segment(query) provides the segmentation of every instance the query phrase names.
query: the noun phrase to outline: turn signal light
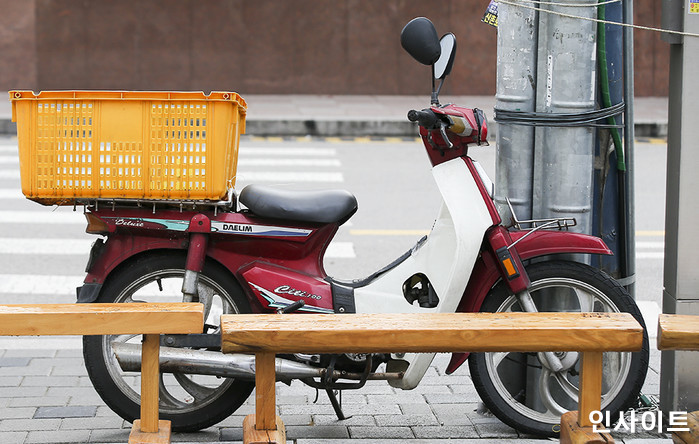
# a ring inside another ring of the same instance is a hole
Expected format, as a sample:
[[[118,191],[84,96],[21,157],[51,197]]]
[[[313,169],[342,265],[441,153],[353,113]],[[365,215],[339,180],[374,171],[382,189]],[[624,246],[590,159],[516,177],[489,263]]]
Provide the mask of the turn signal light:
[[[90,234],[94,234],[105,235],[109,233],[109,228],[107,224],[102,220],[98,217],[91,213],[84,213],[88,224],[86,229],[86,233]]]

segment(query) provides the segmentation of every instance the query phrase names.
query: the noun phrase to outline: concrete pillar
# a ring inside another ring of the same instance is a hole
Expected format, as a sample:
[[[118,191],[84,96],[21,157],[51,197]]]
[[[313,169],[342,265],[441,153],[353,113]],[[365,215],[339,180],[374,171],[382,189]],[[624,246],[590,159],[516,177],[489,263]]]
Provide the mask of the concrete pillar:
[[[699,218],[699,200],[696,195],[699,190],[699,175],[696,170],[699,163],[699,127],[696,123],[699,99],[699,89],[696,85],[696,74],[699,70],[699,38],[670,36],[666,40],[670,42],[670,74],[666,218],[663,308],[664,313],[699,315],[699,272],[696,265],[699,242],[696,225]],[[663,352],[661,363],[661,407],[663,411],[690,411],[699,410],[699,352]],[[689,1],[663,1],[663,21],[666,26],[692,33],[699,33],[699,12],[689,11]]]

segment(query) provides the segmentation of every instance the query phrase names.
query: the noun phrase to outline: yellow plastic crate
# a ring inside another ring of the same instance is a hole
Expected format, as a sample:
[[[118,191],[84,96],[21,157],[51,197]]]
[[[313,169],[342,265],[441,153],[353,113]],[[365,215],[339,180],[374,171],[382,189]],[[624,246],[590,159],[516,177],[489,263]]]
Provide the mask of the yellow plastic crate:
[[[22,191],[27,198],[45,204],[70,204],[77,199],[112,198],[198,200],[219,200],[234,186],[240,136],[245,130],[246,103],[238,94],[230,92],[213,92],[208,95],[198,92],[53,91],[46,91],[36,94],[31,91],[10,91],[12,106],[12,120],[17,123]]]

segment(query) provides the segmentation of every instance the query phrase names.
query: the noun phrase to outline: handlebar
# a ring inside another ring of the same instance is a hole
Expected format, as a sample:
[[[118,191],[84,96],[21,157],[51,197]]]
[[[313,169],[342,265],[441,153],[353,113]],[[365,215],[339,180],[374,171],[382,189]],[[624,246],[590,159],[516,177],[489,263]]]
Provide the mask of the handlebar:
[[[422,127],[429,130],[434,130],[438,129],[440,131],[442,138],[450,149],[453,148],[453,144],[448,137],[445,130],[449,126],[440,119],[437,116],[431,109],[424,109],[420,111],[412,110],[409,111],[407,116],[410,121],[417,122]],[[428,135],[431,144],[435,147],[437,147],[432,140],[430,135]]]
[[[437,123],[438,119],[435,113],[430,109],[425,109],[420,111],[414,110],[410,110],[407,115],[408,119],[412,122],[417,122],[421,126],[428,129],[434,129],[437,127]]]

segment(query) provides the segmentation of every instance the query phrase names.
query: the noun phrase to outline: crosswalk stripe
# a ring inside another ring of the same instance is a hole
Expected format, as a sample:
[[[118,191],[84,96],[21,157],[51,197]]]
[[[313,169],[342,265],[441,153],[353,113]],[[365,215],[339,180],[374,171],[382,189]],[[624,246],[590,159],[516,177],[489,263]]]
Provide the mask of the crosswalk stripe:
[[[239,153],[239,157],[250,156],[319,156],[325,157],[328,156],[336,156],[337,150],[333,148],[313,147],[268,147],[240,146]],[[15,143],[14,145],[0,145],[0,153],[7,154],[14,154],[16,159],[18,152],[18,147]]]
[[[270,172],[263,171],[259,172],[238,172],[237,179],[248,183],[261,182],[287,183],[291,182],[295,183],[312,182],[325,182],[329,183],[344,182],[344,177],[342,173],[338,172]]]
[[[87,256],[95,239],[45,239],[23,238],[0,238],[0,254],[21,255],[74,255]],[[326,252],[325,258],[355,258],[355,253],[354,246],[352,242],[331,242]]]
[[[239,152],[239,157],[252,156],[277,156],[281,157],[292,156],[335,156],[338,152],[333,148],[312,148],[300,147],[296,148],[290,147],[257,147],[241,146]]]
[[[660,251],[661,252],[637,252],[635,256],[637,260],[638,259],[664,259],[664,252]]]
[[[636,248],[639,249],[663,249],[664,247],[664,242],[660,241],[659,242],[637,241],[636,244]]]
[[[76,287],[81,286],[85,276],[42,275],[38,274],[26,275],[0,274],[0,294],[63,295],[75,295],[75,291]]]
[[[20,171],[16,169],[13,169],[9,170],[0,170],[0,179],[20,179]]]
[[[241,158],[238,163],[238,166],[242,166],[246,167],[253,166],[304,166],[327,167],[341,167],[341,162],[337,159],[289,158]]]
[[[2,155],[4,156],[0,156],[0,164],[5,165],[19,165],[19,158],[16,156],[6,156]]]
[[[310,182],[344,182],[344,175],[340,172],[284,172],[262,171],[256,172],[250,171],[242,172],[238,171],[237,179],[252,182]],[[0,170],[0,179],[20,179],[20,174],[19,170]]]
[[[25,197],[19,188],[14,188],[16,189],[0,189],[0,199],[24,199]]]
[[[63,224],[77,224],[86,225],[86,220],[81,211],[74,212],[66,207],[64,210],[51,211],[47,207],[46,211],[36,210],[38,211],[0,211],[0,223],[6,223],[15,224],[19,223],[26,224],[40,224],[44,225]]]

